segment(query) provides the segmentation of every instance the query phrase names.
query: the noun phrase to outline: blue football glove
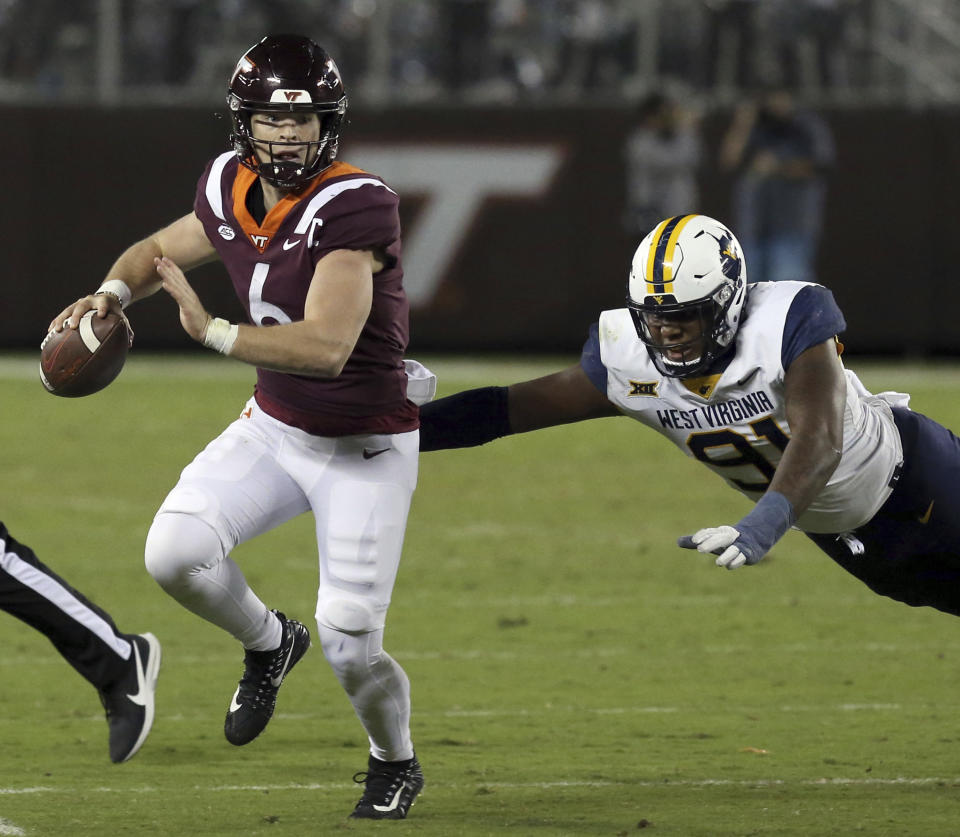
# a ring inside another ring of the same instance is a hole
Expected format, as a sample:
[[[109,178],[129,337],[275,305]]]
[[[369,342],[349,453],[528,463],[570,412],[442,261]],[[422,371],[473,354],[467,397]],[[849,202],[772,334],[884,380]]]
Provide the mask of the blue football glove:
[[[795,514],[791,503],[784,495],[774,491],[767,491],[752,511],[734,526],[722,526],[701,529],[694,534],[680,537],[677,542],[680,547],[718,555],[715,565],[733,570],[745,564],[750,565],[758,563],[795,522]]]

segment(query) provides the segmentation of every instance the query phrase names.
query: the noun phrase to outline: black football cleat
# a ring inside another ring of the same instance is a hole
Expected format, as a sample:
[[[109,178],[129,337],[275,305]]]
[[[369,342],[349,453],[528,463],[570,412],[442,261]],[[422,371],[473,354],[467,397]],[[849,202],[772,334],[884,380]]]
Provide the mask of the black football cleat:
[[[378,760],[371,755],[368,760],[368,770],[354,775],[354,782],[365,784],[365,791],[349,817],[381,820],[386,819],[405,819],[416,798],[424,786],[424,779],[421,766],[415,755],[411,760],[396,762],[386,762]]]
[[[288,619],[281,612],[273,611],[283,624],[281,644],[278,649],[266,651],[245,651],[245,671],[233,696],[226,716],[224,728],[225,736],[230,743],[239,746],[245,745],[254,739],[263,731],[273,714],[279,689],[285,677],[307,651],[311,644],[309,630],[297,620]]]
[[[151,730],[155,712],[155,692],[162,654],[160,643],[152,633],[128,636],[132,646],[129,671],[120,681],[99,692],[109,726],[109,752],[112,763],[124,763],[137,753]]]

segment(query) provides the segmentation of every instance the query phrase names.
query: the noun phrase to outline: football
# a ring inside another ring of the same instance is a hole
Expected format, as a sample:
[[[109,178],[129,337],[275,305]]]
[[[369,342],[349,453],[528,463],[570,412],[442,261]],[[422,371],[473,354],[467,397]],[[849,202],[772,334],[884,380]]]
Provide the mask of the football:
[[[49,332],[41,344],[40,376],[43,386],[52,394],[65,397],[82,397],[98,392],[111,383],[119,374],[125,362],[130,343],[129,331],[123,317],[111,311],[101,319],[94,311],[89,311],[81,318],[78,329],[63,328],[60,332]]]

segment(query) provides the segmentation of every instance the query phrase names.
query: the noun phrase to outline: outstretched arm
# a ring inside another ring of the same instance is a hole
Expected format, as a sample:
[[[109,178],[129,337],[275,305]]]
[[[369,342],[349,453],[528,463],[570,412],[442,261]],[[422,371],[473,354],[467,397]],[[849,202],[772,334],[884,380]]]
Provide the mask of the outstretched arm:
[[[161,281],[155,270],[155,259],[165,257],[173,260],[188,270],[216,258],[216,251],[207,238],[201,221],[191,212],[151,235],[132,245],[116,260],[105,278],[100,291],[80,298],[66,307],[51,322],[47,330],[58,331],[65,327],[77,328],[81,318],[88,310],[95,309],[98,317],[105,317],[109,309],[118,313],[131,303],[155,293],[160,287]]]
[[[464,391],[423,405],[420,414],[420,450],[425,451],[476,446],[503,436],[587,419],[621,414],[591,382],[579,364],[551,375],[505,387],[487,387]]]
[[[682,547],[719,555],[716,564],[731,569],[758,562],[786,532],[823,488],[838,465],[842,454],[846,383],[834,340],[830,339],[811,347],[799,355],[787,371],[785,379],[787,417],[791,432],[791,437],[769,487],[751,512],[735,525],[701,529],[693,535],[680,538],[678,544]]]

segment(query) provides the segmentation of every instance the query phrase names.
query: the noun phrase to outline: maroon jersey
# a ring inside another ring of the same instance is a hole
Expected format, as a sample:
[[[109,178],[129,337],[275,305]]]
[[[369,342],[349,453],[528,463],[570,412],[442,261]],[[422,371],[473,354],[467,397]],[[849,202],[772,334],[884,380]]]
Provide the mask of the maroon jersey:
[[[406,397],[406,377],[402,362],[408,339],[408,303],[402,286],[401,247],[397,195],[375,176],[341,162],[334,163],[298,193],[285,196],[258,225],[247,209],[246,195],[258,176],[241,165],[231,150],[210,161],[198,184],[194,210],[225,266],[251,323],[260,327],[303,320],[306,296],[318,261],[333,249],[377,250],[387,265],[373,277],[372,311],[343,370],[337,378],[315,378],[257,368],[256,400],[265,412],[286,423],[317,435],[336,436],[366,433],[398,433],[418,427],[418,409]]]

